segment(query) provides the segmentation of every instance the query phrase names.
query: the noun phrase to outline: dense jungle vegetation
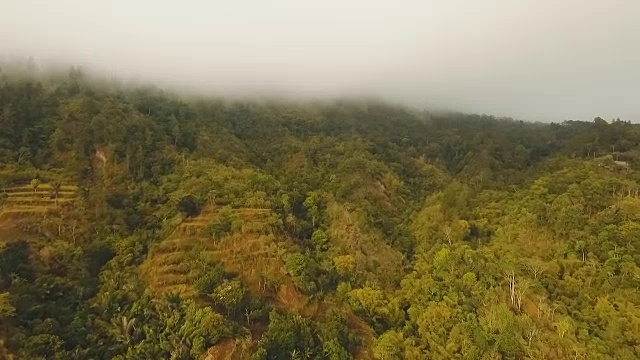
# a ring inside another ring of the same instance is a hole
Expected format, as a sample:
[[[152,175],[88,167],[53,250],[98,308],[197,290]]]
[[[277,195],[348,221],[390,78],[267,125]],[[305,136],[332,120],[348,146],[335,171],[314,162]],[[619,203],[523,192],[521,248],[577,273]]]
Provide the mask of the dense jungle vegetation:
[[[640,174],[640,126],[621,120],[568,121],[546,124],[459,113],[430,113],[370,100],[283,101],[182,98],[151,86],[123,86],[115,82],[90,80],[79,70],[48,76],[31,69],[4,69],[0,73],[0,358],[17,359],[627,359],[640,358]]]

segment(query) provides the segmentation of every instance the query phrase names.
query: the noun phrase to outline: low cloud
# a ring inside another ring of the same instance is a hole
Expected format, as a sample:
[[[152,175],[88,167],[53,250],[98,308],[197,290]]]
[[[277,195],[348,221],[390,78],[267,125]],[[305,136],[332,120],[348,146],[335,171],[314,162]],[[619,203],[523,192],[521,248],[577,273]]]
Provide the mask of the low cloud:
[[[331,0],[316,2],[286,0],[217,2],[188,0],[177,2],[141,0],[88,1],[72,0],[53,3],[46,1],[6,0],[0,5],[0,54],[6,56],[32,56],[39,62],[75,64],[128,79],[152,81],[159,85],[217,95],[260,94],[297,97],[372,95],[418,107],[433,107],[517,117],[528,120],[559,121],[566,119],[589,120],[596,116],[640,121],[640,45],[640,2],[620,0],[607,1],[581,0],[443,1],[343,1]]]

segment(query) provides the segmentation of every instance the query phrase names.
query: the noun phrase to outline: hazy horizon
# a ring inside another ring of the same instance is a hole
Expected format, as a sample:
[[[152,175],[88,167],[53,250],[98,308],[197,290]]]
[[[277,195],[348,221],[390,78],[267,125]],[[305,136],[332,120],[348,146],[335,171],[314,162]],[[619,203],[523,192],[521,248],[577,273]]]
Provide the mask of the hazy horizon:
[[[539,1],[342,1],[305,2],[286,0],[262,1],[239,1],[221,4],[190,0],[178,2],[120,0],[108,2],[70,0],[57,2],[5,0],[0,6],[0,57],[34,57],[38,63],[54,62],[85,67],[90,70],[123,78],[155,83],[159,86],[205,94],[226,95],[256,94],[298,98],[304,97],[372,96],[420,108],[439,108],[512,117],[532,121],[592,120],[596,116],[640,122],[640,45],[640,2],[616,0],[603,2],[593,0]]]

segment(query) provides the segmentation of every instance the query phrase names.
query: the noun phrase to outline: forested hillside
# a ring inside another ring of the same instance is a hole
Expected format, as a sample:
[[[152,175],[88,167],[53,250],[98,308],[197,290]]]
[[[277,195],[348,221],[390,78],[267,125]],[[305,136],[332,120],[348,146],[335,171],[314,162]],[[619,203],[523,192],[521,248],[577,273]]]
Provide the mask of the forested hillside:
[[[17,359],[624,359],[640,358],[640,147],[640,126],[618,120],[570,121],[554,124],[530,123],[481,115],[424,112],[371,100],[283,101],[183,98],[149,86],[122,86],[115,82],[90,81],[77,69],[53,76],[5,69],[0,76],[0,358]]]

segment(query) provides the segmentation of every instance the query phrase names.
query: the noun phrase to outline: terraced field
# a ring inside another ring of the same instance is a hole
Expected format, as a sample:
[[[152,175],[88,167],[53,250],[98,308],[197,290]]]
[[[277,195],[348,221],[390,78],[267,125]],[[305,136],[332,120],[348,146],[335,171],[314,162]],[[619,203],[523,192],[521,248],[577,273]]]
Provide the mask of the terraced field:
[[[150,251],[150,255],[141,267],[141,274],[148,284],[151,290],[157,294],[176,292],[188,297],[196,297],[197,293],[192,284],[202,275],[201,267],[211,260],[219,262],[227,272],[236,274],[250,291],[271,297],[276,307],[288,311],[293,310],[306,317],[320,316],[330,308],[342,308],[350,327],[355,330],[362,342],[362,346],[357,351],[355,359],[371,359],[369,351],[374,337],[374,331],[347,306],[336,304],[329,306],[322,301],[310,299],[298,291],[291,278],[286,272],[281,257],[283,249],[277,245],[274,238],[262,232],[272,216],[270,209],[233,209],[234,213],[243,220],[241,229],[230,235],[216,241],[210,236],[205,235],[205,228],[219,217],[219,210],[204,211],[200,216],[181,223],[168,238],[158,244]],[[238,341],[227,340],[209,349],[204,359],[247,359],[251,351],[245,351],[243,346]],[[249,347],[254,348],[262,331],[252,331]]]
[[[149,257],[141,267],[141,274],[155,293],[179,292],[184,296],[195,296],[196,292],[192,285],[202,273],[201,268],[214,261],[220,261],[228,271],[241,274],[245,272],[240,268],[249,263],[247,256],[254,260],[269,258],[263,248],[264,236],[259,234],[267,225],[272,212],[268,209],[232,209],[235,216],[242,220],[242,226],[239,233],[217,241],[211,236],[205,233],[205,228],[219,218],[220,209],[212,209],[205,211],[197,217],[186,220],[179,225],[169,237],[151,249]]]
[[[0,219],[11,214],[25,215],[41,213],[54,209],[65,206],[75,201],[77,194],[77,186],[71,185],[62,185],[56,189],[52,184],[39,184],[36,189],[30,185],[25,185],[7,188],[0,192]]]

